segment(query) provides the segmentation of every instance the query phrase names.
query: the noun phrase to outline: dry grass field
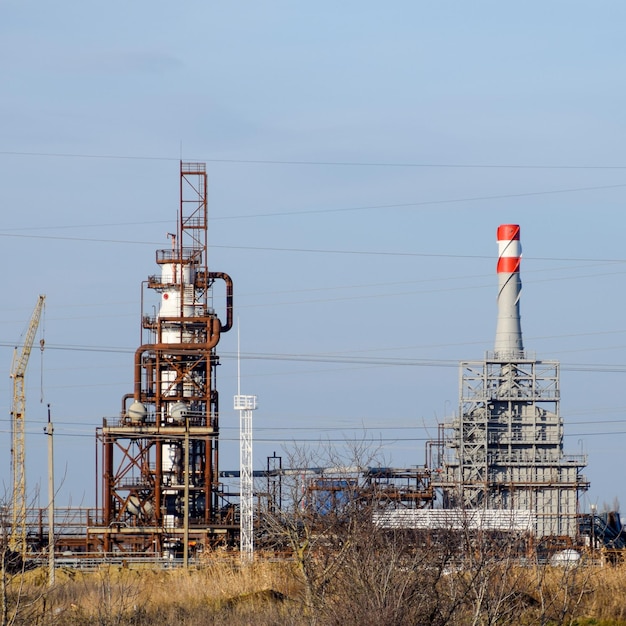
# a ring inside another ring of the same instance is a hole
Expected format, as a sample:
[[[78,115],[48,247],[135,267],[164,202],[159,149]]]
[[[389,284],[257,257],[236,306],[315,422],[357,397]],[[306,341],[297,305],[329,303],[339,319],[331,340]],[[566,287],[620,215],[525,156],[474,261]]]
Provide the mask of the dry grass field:
[[[205,624],[302,624],[302,608],[297,600],[300,595],[300,586],[289,564],[266,564],[243,569],[233,564],[221,563],[191,570],[176,569],[132,568],[103,566],[97,572],[68,569],[57,570],[54,588],[48,590],[46,570],[36,570],[13,577],[8,586],[8,624],[80,625],[132,625],[136,626],[152,624],[190,626]]]
[[[295,562],[258,563],[242,569],[235,563],[222,562],[188,570],[172,569],[167,570],[103,567],[97,571],[59,570],[54,588],[48,589],[45,570],[37,570],[14,576],[7,581],[5,624],[25,625],[112,626],[140,626],[158,624],[163,626],[238,625],[320,625],[363,626],[412,624],[462,626],[477,625],[626,626],[626,566],[605,566],[582,564],[574,567],[520,566],[500,562],[462,571],[443,572],[437,576],[418,568],[411,571],[399,570],[382,577],[369,566],[356,576],[349,565],[336,571],[324,589],[313,598],[305,593],[306,581]]]

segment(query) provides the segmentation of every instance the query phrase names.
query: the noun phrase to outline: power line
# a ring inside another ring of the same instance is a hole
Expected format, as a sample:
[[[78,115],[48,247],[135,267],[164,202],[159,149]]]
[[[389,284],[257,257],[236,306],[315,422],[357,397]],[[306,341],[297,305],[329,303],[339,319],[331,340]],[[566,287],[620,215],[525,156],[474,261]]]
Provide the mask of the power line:
[[[382,366],[415,367],[453,367],[458,368],[460,363],[469,361],[465,359],[423,359],[392,357],[387,358],[324,354],[255,353],[243,353],[239,356],[243,360],[277,361],[367,365]],[[595,373],[626,373],[626,364],[595,364],[573,363],[560,363],[561,371],[569,371]],[[134,354],[136,350],[131,348],[99,346],[46,344],[46,351],[58,350],[90,352]],[[237,359],[236,353],[222,352],[219,357],[228,360]],[[0,342],[0,347],[14,347],[14,343]],[[545,361],[553,361],[551,358]]]
[[[294,248],[226,245],[218,245],[212,244],[212,248],[240,250],[279,252],[349,255],[431,258],[468,259],[493,259],[493,255],[481,255],[438,253],[406,252],[359,250],[307,248]],[[0,237],[10,237],[30,239],[88,242],[130,244],[135,245],[142,245],[163,246],[164,242],[108,239],[39,235],[28,235],[0,232]],[[545,261],[599,263],[626,263],[626,258],[617,258],[608,259],[577,257],[545,257],[525,256],[525,261]]]
[[[50,226],[32,225],[20,227],[11,227],[2,229],[6,231],[43,230],[50,230],[88,228],[100,228],[113,227],[118,228],[121,226],[142,226],[160,224],[171,224],[171,220],[143,220],[145,221],[102,223],[59,225]]]
[[[338,426],[334,427],[322,426],[301,427],[285,426],[272,426],[256,427],[254,432],[261,433],[309,431],[318,432],[359,432],[365,435],[378,432],[396,431],[431,430],[436,430],[439,423],[424,425],[417,423],[413,426],[402,425]],[[101,424],[89,424],[66,421],[55,421],[55,425],[68,428],[60,428],[67,434],[73,433],[78,434],[92,433],[94,429],[99,428]],[[626,419],[606,420],[571,420],[564,418],[565,426],[580,426],[606,424],[626,424]],[[220,426],[220,432],[229,431],[239,431],[239,426]],[[45,426],[44,420],[36,421],[31,420],[33,426]],[[609,434],[614,431],[600,431],[594,430],[593,434]],[[565,437],[578,436],[582,433],[566,433]],[[29,430],[29,434],[39,434],[40,430]],[[10,423],[9,419],[1,418],[0,423]],[[238,440],[238,437],[226,438],[230,440]],[[162,435],[167,439],[171,435]],[[1,429],[0,432],[9,432]]]
[[[77,153],[39,152],[9,151],[0,151],[0,155],[11,156],[61,158],[74,158],[91,159],[114,160],[132,160],[155,161],[160,161],[179,162],[180,158],[152,156],[124,155],[111,155],[99,154]]]
[[[255,442],[262,443],[283,444],[287,445],[297,443],[346,443],[353,440],[346,437],[333,437],[329,438],[321,435],[317,437],[296,437],[292,438],[266,437],[255,437]],[[424,443],[430,441],[434,441],[436,437],[380,437],[373,434],[366,440],[378,443],[392,444],[409,443]],[[565,437],[589,437],[626,435],[626,430],[604,431],[599,431],[596,430],[587,432],[567,433]],[[65,432],[61,429],[57,436],[64,438],[78,438],[82,439],[87,438],[93,439],[95,434],[75,432]],[[239,437],[233,436],[220,436],[220,442],[239,442]],[[34,431],[27,430],[27,435],[44,434],[43,431]],[[162,438],[168,440],[172,440],[172,435],[163,435],[156,438]],[[9,434],[10,430],[0,430],[0,434]]]
[[[312,214],[333,213],[371,210],[414,207],[482,201],[550,195],[612,189],[626,187],[626,183],[609,185],[592,186],[539,191],[469,197],[453,199],[432,200],[407,203],[362,206],[330,209],[313,209],[294,212],[289,211],[229,216],[212,217],[211,220],[223,220],[281,216],[296,216]]]
[[[340,250],[334,249],[304,248],[290,248],[247,246],[236,246],[212,245],[212,248],[233,249],[264,251],[270,251],[308,253],[317,253],[347,255],[360,255],[383,256],[439,258],[464,259],[493,259],[493,255],[480,255],[437,253],[401,252],[379,251]],[[626,259],[606,259],[575,257],[545,257],[525,256],[523,260],[542,261],[557,261],[578,262],[601,263],[626,263]]]
[[[203,158],[186,158],[181,160],[185,161],[233,164],[316,166],[364,167],[419,168],[464,169],[526,169],[549,170],[626,170],[626,165],[603,165],[541,164],[467,164],[420,162],[385,162],[310,160],[258,159]],[[9,151],[0,151],[0,155],[9,156],[98,159],[107,160],[133,160],[179,162],[181,157],[100,154],[78,153],[41,152]]]
[[[538,191],[466,197],[449,199],[430,200],[400,203],[320,209],[313,209],[294,211],[277,211],[236,215],[211,216],[210,221],[249,219],[272,217],[297,217],[305,215],[341,213],[373,210],[406,208],[483,201],[540,196],[624,188],[626,184],[618,184],[580,187]],[[14,234],[15,237],[88,241],[112,243],[124,243],[160,245],[160,243],[107,239],[39,236],[33,235],[20,235]],[[21,230],[47,230],[63,228],[87,228],[138,225],[142,223],[130,222],[129,223],[73,226],[36,227],[30,228],[24,227],[7,229],[12,231]],[[150,224],[162,223],[165,221],[151,221]],[[0,234],[5,237],[10,235],[6,232]]]
[[[107,239],[80,237],[58,236],[36,235],[27,235],[12,233],[6,233],[0,232],[0,237],[6,237],[27,239],[51,240],[85,242],[106,243],[141,245],[163,246],[163,242],[155,242],[130,240]]]

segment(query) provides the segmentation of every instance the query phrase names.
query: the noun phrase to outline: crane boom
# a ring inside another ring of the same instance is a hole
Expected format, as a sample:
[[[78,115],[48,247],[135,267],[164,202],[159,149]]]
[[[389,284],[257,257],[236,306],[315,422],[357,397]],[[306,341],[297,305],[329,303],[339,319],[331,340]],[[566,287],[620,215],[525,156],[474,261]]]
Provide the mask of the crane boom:
[[[14,352],[11,374],[13,381],[13,401],[11,414],[12,422],[12,460],[13,482],[12,505],[12,522],[10,540],[10,548],[23,554],[26,550],[26,491],[25,468],[25,417],[26,399],[24,382],[26,370],[45,301],[45,295],[40,295],[32,314],[22,348],[18,355],[17,345]]]

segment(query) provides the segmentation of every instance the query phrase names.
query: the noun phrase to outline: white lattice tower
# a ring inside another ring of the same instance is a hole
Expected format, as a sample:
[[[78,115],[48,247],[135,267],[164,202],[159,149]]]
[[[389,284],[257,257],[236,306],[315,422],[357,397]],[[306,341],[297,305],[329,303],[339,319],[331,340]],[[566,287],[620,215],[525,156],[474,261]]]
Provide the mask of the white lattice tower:
[[[252,441],[252,411],[257,408],[257,397],[253,395],[238,395],[234,396],[234,408],[240,412],[240,554],[242,563],[249,563],[253,561],[254,555],[254,542],[253,538],[254,526],[253,468]]]

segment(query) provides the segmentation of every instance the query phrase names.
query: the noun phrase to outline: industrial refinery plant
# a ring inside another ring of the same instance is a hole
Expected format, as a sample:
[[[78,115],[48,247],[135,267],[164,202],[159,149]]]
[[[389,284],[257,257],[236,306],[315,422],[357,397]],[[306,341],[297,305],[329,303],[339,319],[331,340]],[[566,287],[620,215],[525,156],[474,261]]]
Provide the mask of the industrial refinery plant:
[[[519,225],[506,224],[496,229],[499,254],[497,264],[498,288],[498,314],[494,349],[481,362],[461,362],[458,417],[441,428],[441,435],[435,446],[433,482],[441,489],[444,506],[475,510],[507,511],[521,519],[527,518],[535,537],[578,537],[579,496],[590,487],[581,471],[586,465],[586,455],[565,454],[563,448],[564,425],[560,410],[559,362],[537,360],[535,356],[524,349],[520,320],[521,281],[520,276],[521,249]]]
[[[276,454],[267,461],[267,468],[253,472],[251,412],[256,408],[256,397],[237,394],[234,406],[241,414],[241,466],[238,472],[225,473],[219,464],[220,400],[216,375],[220,338],[233,327],[233,282],[228,274],[208,267],[207,220],[207,175],[204,163],[181,162],[179,218],[166,246],[155,253],[157,272],[142,283],[141,342],[134,353],[134,379],[122,399],[117,419],[105,419],[96,432],[96,507],[56,517],[45,510],[24,512],[23,453],[19,433],[24,430],[19,405],[14,412],[14,515],[11,530],[15,545],[26,555],[40,555],[55,536],[57,553],[101,557],[193,558],[218,546],[252,556],[256,530],[263,526],[263,510],[275,512],[291,505],[282,496],[282,481],[291,471]],[[520,319],[521,261],[520,226],[511,223],[497,227],[497,324],[494,347],[482,361],[460,362],[459,406],[453,418],[438,426],[438,436],[426,445],[426,456],[410,468],[379,467],[335,468],[298,468],[303,489],[314,496],[305,501],[326,508],[352,494],[363,500],[376,493],[375,523],[383,533],[388,527],[428,530],[457,527],[461,519],[472,528],[525,535],[532,544],[552,537],[561,545],[582,545],[581,531],[603,537],[595,517],[582,516],[578,500],[590,486],[582,472],[588,462],[583,454],[567,454],[563,449],[564,425],[560,410],[560,363],[540,360],[524,348]],[[233,493],[223,489],[224,478],[239,479],[239,489]],[[26,363],[17,363],[15,381],[21,382]],[[265,486],[257,492],[253,491],[253,474]]]
[[[156,315],[142,311],[143,342],[135,352],[133,389],[122,400],[120,419],[112,423],[106,419],[96,435],[102,447],[96,473],[101,477],[101,504],[87,531],[87,543],[90,551],[163,552],[172,541],[208,543],[209,536],[224,533],[235,526],[228,503],[221,501],[218,471],[219,445],[219,397],[216,384],[217,346],[222,335],[233,327],[233,283],[227,273],[210,271],[207,264],[207,176],[204,164],[180,163],[180,205],[176,232],[169,234],[172,247],[156,251],[156,263],[161,271],[142,284],[157,294],[160,301]],[[215,283],[223,285],[225,319],[220,319],[213,306]],[[143,293],[142,306],[152,301]]]

